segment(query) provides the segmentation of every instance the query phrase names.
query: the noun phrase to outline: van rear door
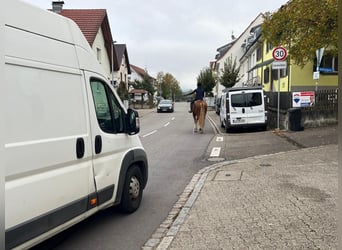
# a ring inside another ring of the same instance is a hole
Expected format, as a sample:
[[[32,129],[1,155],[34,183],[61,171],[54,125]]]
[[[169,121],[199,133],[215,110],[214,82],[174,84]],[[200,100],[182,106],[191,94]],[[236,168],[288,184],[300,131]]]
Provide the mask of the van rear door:
[[[265,112],[264,101],[263,92],[261,91],[246,91],[245,95],[246,103],[246,111],[245,109],[247,116],[247,124],[261,124],[265,123]]]
[[[245,90],[243,91],[235,91],[231,92],[230,99],[230,104],[231,108],[230,113],[230,117],[231,125],[235,126],[240,125],[247,125],[260,124],[265,123],[265,111],[262,90]]]

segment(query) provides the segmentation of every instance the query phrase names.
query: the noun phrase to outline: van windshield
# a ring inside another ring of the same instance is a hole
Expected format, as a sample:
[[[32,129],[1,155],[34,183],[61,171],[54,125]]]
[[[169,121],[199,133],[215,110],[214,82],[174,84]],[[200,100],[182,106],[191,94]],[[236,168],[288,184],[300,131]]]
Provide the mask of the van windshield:
[[[261,93],[240,93],[238,94],[232,94],[231,97],[231,103],[232,107],[249,107],[262,105],[262,97]]]

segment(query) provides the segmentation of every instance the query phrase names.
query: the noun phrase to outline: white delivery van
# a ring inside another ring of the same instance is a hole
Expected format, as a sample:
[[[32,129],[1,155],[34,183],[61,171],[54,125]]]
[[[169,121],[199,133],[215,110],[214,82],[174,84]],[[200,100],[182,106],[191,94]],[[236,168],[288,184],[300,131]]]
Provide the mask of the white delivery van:
[[[229,88],[224,90],[221,97],[220,116],[221,127],[225,128],[226,132],[228,132],[232,128],[259,127],[266,131],[267,125],[267,112],[265,109],[265,98],[264,93],[261,87],[241,87],[237,88]]]
[[[146,154],[138,136],[139,128],[138,113],[132,109],[127,110],[108,81],[91,48],[76,24],[71,20],[56,14],[16,0],[6,1],[4,36],[4,47],[5,63],[0,66],[4,68],[4,80],[1,84],[6,93],[4,102],[6,111],[1,122],[5,123],[4,149],[5,175],[5,241],[6,249],[26,249],[50,237],[97,212],[110,206],[119,205],[123,211],[130,213],[138,209],[148,177],[148,163]]]

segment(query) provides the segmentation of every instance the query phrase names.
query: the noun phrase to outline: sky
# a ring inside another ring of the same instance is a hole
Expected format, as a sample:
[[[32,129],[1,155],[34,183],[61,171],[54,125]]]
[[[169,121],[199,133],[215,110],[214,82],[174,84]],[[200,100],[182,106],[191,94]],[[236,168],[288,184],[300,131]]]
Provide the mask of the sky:
[[[170,0],[166,1],[150,0],[64,0],[64,9],[106,9],[110,24],[113,39],[119,44],[126,44],[130,63],[148,71],[149,75],[156,77],[158,72],[171,73],[178,81],[180,86],[183,91],[196,88],[197,77],[204,68],[209,67],[209,63],[215,60],[217,49],[231,41],[232,34],[236,37],[240,36],[250,23],[256,18],[259,13],[274,12],[289,0]],[[45,9],[51,9],[51,0],[24,0],[27,2]]]

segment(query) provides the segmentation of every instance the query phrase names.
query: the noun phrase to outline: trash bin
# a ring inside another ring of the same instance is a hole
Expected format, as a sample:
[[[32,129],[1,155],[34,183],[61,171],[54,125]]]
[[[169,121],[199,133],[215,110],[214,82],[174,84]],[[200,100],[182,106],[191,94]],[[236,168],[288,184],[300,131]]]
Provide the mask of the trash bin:
[[[302,118],[301,109],[299,108],[290,108],[289,110],[288,108],[289,125],[289,129],[292,131],[301,131],[305,128],[301,126],[301,116]]]

